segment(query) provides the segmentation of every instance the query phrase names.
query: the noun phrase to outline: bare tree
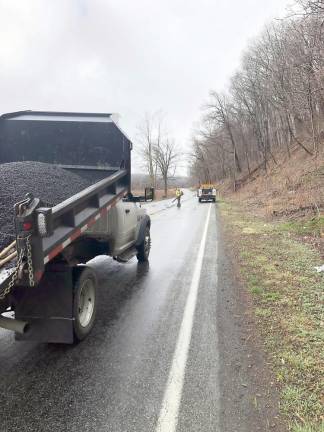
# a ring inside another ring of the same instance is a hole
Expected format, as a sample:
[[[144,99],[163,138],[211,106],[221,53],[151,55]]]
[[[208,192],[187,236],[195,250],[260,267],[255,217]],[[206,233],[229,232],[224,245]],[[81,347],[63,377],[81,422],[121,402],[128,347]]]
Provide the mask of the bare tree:
[[[323,0],[299,0],[297,3],[302,6],[303,10],[306,15],[312,15],[323,14],[324,12],[324,4]]]
[[[154,151],[154,158],[158,167],[160,173],[162,177],[164,185],[164,193],[167,197],[168,189],[168,182],[169,178],[174,176],[179,155],[177,149],[176,145],[174,141],[168,138],[160,141],[158,145],[155,146]]]
[[[324,0],[295,0],[296,12],[283,20],[275,21],[266,27],[264,31],[249,47],[244,55],[239,69],[232,78],[228,92],[222,93],[212,91],[210,101],[205,105],[202,117],[202,126],[195,132],[192,142],[191,172],[198,179],[203,178],[213,181],[228,177],[252,175],[259,166],[268,169],[269,164],[275,164],[284,157],[290,157],[293,149],[297,148],[315,158],[324,147]]]
[[[138,127],[139,145],[139,152],[146,170],[149,175],[151,186],[156,188],[158,177],[161,176],[163,181],[165,195],[167,195],[169,178],[174,176],[178,159],[178,152],[176,144],[169,136],[164,123],[164,115],[160,110],[152,114],[146,114]]]
[[[218,124],[220,128],[224,128],[228,135],[232,148],[234,165],[233,167],[234,179],[235,177],[235,171],[241,172],[241,168],[237,150],[236,139],[235,141],[231,119],[231,108],[229,104],[225,95],[222,95],[216,92],[211,92],[211,96],[212,100],[207,106],[209,112],[208,112],[207,116],[212,119]]]
[[[156,148],[159,148],[161,142],[165,133],[163,129],[163,114],[160,110],[152,114],[146,113],[143,119],[137,128],[139,141],[139,148],[138,152],[143,161],[144,167],[149,175],[150,181],[150,186],[155,188],[156,186],[158,166],[156,159]]]

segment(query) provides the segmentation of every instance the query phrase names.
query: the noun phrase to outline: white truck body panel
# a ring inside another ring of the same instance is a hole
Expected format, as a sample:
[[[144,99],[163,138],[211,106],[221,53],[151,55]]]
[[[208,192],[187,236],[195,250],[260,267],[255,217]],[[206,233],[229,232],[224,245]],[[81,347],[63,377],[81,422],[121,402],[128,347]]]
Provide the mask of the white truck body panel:
[[[105,238],[109,239],[111,250],[111,256],[117,256],[134,245],[138,235],[141,221],[146,212],[146,211],[133,202],[121,201],[107,213],[106,217],[101,217],[96,223],[85,231],[84,235],[91,235],[91,237]]]

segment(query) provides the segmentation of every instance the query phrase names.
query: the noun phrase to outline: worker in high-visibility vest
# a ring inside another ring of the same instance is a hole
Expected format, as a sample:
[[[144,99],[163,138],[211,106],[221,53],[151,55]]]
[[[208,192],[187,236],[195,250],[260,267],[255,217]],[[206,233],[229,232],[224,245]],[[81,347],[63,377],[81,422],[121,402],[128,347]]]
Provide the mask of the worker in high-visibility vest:
[[[177,201],[177,206],[180,207],[181,205],[181,198],[183,194],[183,192],[178,188],[177,187],[175,194],[176,194],[176,198],[178,202]]]

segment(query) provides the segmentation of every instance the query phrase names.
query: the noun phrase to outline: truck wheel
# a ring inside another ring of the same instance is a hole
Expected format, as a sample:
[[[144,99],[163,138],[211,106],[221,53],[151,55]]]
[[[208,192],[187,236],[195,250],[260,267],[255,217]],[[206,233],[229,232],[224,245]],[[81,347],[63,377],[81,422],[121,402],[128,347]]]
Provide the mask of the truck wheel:
[[[203,202],[202,201],[200,197],[199,199],[199,203]]]
[[[85,268],[79,275],[74,286],[73,313],[74,319],[73,323],[74,329],[74,336],[76,341],[81,341],[89,334],[93,327],[95,319],[97,306],[97,279],[94,271],[89,268]]]
[[[145,230],[144,240],[142,242],[137,248],[138,252],[137,254],[137,258],[139,262],[144,262],[148,261],[151,245],[150,230],[149,226],[147,226]]]

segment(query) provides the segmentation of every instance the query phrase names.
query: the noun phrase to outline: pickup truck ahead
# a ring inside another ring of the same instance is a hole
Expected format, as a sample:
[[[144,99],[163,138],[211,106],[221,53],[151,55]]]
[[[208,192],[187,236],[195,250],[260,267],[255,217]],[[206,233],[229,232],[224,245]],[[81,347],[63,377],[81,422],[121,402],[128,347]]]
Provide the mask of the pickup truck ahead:
[[[198,189],[197,192],[198,200],[199,202],[206,201],[211,201],[216,202],[216,189],[214,185],[212,184],[201,184]]]
[[[151,246],[150,231],[151,219],[137,203],[139,199],[131,194],[131,142],[114,121],[110,114],[95,114],[24,111],[2,115],[0,119],[0,164],[23,161],[34,161],[54,165],[85,178],[94,180],[91,185],[52,207],[38,197],[28,194],[6,211],[14,213],[12,223],[15,228],[15,240],[0,251],[0,327],[15,331],[17,340],[35,340],[45,342],[70,343],[84,339],[89,333],[94,325],[98,300],[96,272],[86,262],[98,255],[106,254],[121,262],[125,262],[136,256],[139,262],[148,261]],[[8,316],[9,311],[14,311],[14,318]]]

